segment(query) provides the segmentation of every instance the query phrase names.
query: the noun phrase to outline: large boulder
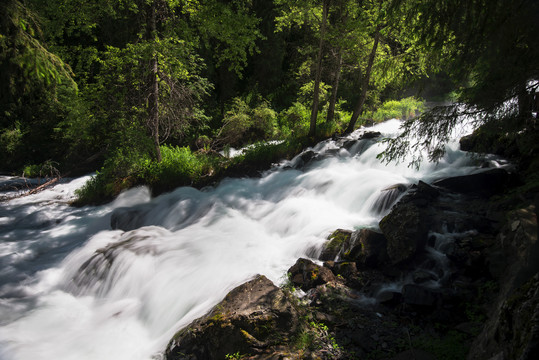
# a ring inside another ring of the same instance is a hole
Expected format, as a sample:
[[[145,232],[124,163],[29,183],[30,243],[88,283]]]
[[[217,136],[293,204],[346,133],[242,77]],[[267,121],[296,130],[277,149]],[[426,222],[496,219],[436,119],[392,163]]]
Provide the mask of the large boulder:
[[[224,359],[234,354],[248,355],[258,359],[268,359],[276,353],[276,346],[288,344],[300,329],[300,314],[294,303],[289,296],[264,276],[260,275],[254,279],[232,290],[221,303],[215,306],[210,313],[196,320],[188,326],[178,332],[168,344],[165,355],[167,360],[176,359],[190,359],[194,360],[213,359]]]
[[[505,170],[500,168],[497,168],[478,173],[469,175],[452,177],[436,181],[432,184],[458,193],[477,194],[484,196],[490,196],[504,190],[509,184],[511,180],[509,173]]]
[[[427,241],[428,227],[423,218],[420,208],[412,202],[400,202],[393,208],[391,212],[382,219],[379,224],[380,228],[387,239],[387,254],[391,264],[394,265],[410,260],[418,251],[423,249]]]
[[[349,256],[350,260],[354,261],[360,265],[372,268],[375,268],[384,263],[388,260],[387,247],[387,238],[381,233],[370,229],[361,229],[354,232],[351,237],[351,243],[355,245],[350,250]]]
[[[382,219],[379,224],[381,230],[387,241],[387,255],[389,259],[389,264],[394,265],[404,263],[410,260],[419,252],[424,249],[428,236],[428,232],[437,220],[433,216],[436,212],[433,207],[439,202],[440,191],[434,187],[419,180],[418,184],[410,187],[408,192],[393,206],[389,214]]]

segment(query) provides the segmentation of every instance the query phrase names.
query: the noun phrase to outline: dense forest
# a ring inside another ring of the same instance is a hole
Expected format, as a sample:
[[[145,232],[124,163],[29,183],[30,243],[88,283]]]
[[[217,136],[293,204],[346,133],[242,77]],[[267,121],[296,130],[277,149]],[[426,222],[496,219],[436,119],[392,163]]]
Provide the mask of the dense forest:
[[[293,153],[317,139],[351,132],[360,125],[395,117],[404,119],[404,134],[390,144],[384,159],[399,160],[410,149],[409,136],[422,137],[415,150],[428,149],[430,160],[440,159],[450,129],[467,114],[476,121],[510,129],[531,117],[539,73],[538,28],[539,6],[536,0],[270,0],[95,0],[3,0],[0,6],[0,172],[28,176],[64,176],[99,171],[81,194],[89,202],[106,199],[133,185],[148,184],[157,192],[183,184],[203,185],[216,176],[239,170],[246,164],[266,164]],[[218,154],[254,143],[251,151],[231,160]],[[446,102],[446,106],[425,107],[424,100]]]

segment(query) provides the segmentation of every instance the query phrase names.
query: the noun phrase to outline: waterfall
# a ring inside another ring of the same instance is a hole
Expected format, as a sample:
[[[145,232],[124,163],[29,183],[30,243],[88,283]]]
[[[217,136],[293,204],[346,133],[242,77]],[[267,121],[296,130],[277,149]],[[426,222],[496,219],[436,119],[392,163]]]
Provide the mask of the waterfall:
[[[450,144],[446,157],[438,164],[424,164],[419,171],[407,167],[406,163],[385,165],[375,158],[385,146],[378,139],[360,138],[364,128],[344,139],[324,141],[290,161],[282,162],[258,178],[226,179],[217,186],[200,190],[184,187],[152,199],[147,188],[136,188],[123,193],[112,203],[97,207],[72,208],[67,204],[76,190],[87,181],[86,177],[63,183],[41,193],[0,203],[0,359],[12,360],[19,359],[157,359],[175,332],[206,312],[224,297],[229,290],[257,274],[263,274],[278,284],[283,281],[287,270],[300,257],[305,257],[321,247],[328,235],[337,228],[375,227],[401,193],[418,180],[429,182],[441,177],[467,174],[478,170],[475,162],[458,149],[457,142]],[[369,129],[390,137],[398,133],[399,121],[392,120]]]

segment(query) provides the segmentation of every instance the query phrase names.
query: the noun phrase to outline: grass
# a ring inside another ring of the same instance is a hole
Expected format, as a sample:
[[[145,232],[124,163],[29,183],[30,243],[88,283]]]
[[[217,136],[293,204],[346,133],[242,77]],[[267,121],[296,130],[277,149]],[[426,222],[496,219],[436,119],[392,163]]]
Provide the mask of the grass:
[[[187,147],[181,147],[161,146],[162,161],[159,163],[145,155],[138,155],[119,151],[113,156],[107,160],[102,168],[84,187],[77,191],[78,198],[74,205],[100,204],[111,200],[121,192],[132,187],[144,185],[150,187],[154,195],[160,194],[181,186],[193,186],[199,188],[210,185],[227,176],[236,176],[251,175],[255,172],[269,168],[272,164],[284,159],[293,157],[309,144],[306,140],[293,139],[277,144],[257,144],[239,156],[229,159],[212,152],[193,152]]]

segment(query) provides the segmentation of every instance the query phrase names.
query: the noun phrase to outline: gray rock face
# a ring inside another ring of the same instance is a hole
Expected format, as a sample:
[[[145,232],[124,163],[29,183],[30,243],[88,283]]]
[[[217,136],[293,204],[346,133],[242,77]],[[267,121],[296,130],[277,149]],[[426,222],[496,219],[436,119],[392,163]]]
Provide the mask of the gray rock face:
[[[166,351],[166,359],[195,359],[199,360],[208,359],[225,359],[227,354],[248,354],[259,359],[266,358],[264,354],[270,354],[275,352],[275,346],[288,343],[293,335],[298,331],[300,314],[294,304],[283,291],[264,276],[260,275],[254,279],[232,290],[221,303],[215,306],[209,314],[196,320],[187,327],[177,333],[170,342]]]

